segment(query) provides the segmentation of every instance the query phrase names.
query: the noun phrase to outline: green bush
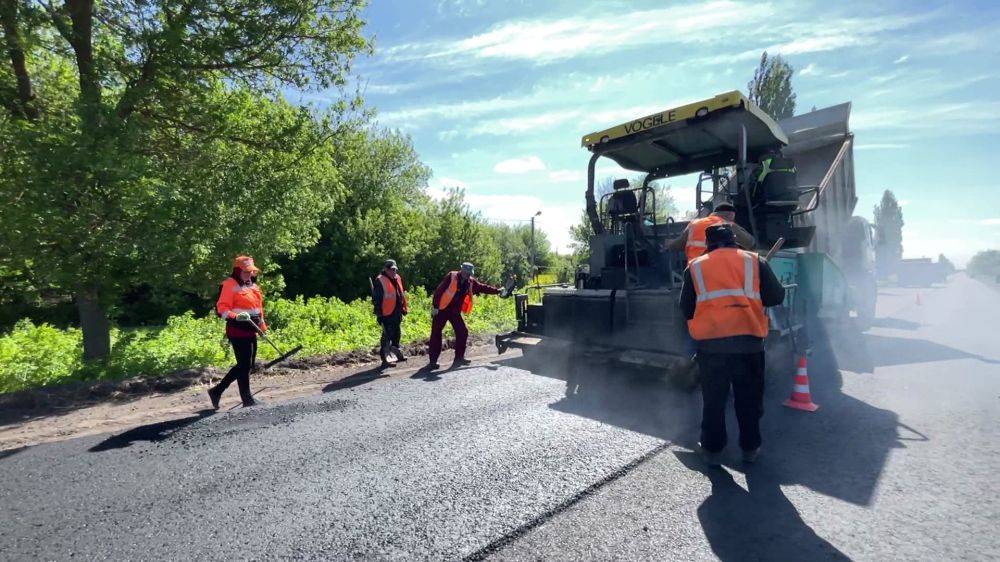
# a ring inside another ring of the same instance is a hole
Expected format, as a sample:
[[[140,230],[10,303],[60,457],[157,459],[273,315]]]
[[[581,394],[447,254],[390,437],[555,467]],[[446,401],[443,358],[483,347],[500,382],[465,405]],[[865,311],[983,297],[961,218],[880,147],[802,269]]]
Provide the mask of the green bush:
[[[170,318],[164,327],[112,331],[112,355],[106,363],[88,364],[81,360],[82,335],[78,329],[62,330],[45,324],[37,325],[28,320],[20,320],[12,330],[0,337],[0,393],[76,380],[112,379],[140,375],[159,375],[187,368],[206,366],[227,367],[234,362],[228,343],[224,339],[224,323],[213,316],[199,318],[189,312]],[[336,298],[317,297],[308,299],[277,299],[265,304],[271,338],[285,350],[302,344],[301,357],[372,348],[378,345],[380,329],[375,320],[370,298],[346,303]],[[515,322],[512,302],[494,297],[481,297],[476,300],[475,310],[466,319],[471,333],[495,333],[513,329]],[[410,311],[403,324],[403,343],[425,341],[430,335],[430,296],[420,288],[410,293]],[[273,359],[278,353],[261,341],[259,359]]]

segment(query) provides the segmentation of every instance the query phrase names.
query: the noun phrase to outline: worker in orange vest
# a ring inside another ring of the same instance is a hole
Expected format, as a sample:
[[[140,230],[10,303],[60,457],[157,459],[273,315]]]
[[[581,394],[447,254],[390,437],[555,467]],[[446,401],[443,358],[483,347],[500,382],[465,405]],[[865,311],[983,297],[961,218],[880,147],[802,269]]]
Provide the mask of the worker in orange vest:
[[[717,205],[708,216],[691,220],[681,235],[668,242],[665,246],[666,250],[685,251],[688,263],[706,252],[707,245],[705,232],[708,227],[718,224],[731,224],[738,245],[750,251],[755,248],[755,242],[754,237],[741,227],[733,222],[735,218],[735,208],[732,204],[723,202]]]
[[[780,305],[785,297],[785,289],[767,263],[755,253],[738,249],[732,224],[715,224],[706,229],[707,253],[691,261],[684,274],[680,304],[688,322],[688,329],[697,346],[696,360],[698,365],[703,397],[703,414],[701,426],[701,448],[709,465],[717,466],[727,441],[725,412],[730,386],[733,390],[736,415],[740,432],[739,442],[745,463],[756,459],[761,443],[759,420],[763,413],[764,373],[765,365],[764,344],[769,328],[765,307]]]
[[[501,289],[480,282],[473,277],[474,265],[467,262],[462,264],[459,271],[451,271],[442,279],[434,293],[432,303],[432,322],[429,346],[429,363],[425,369],[437,369],[441,366],[437,362],[442,346],[442,333],[446,322],[450,322],[455,333],[455,357],[452,367],[467,365],[472,362],[464,358],[467,343],[468,331],[461,314],[469,314],[473,308],[473,296],[480,294],[499,294],[506,296]]]
[[[378,275],[373,283],[373,298],[374,310],[377,320],[382,327],[382,334],[380,344],[380,354],[383,368],[391,365],[387,358],[391,355],[395,355],[397,361],[407,361],[400,348],[402,317],[409,312],[408,298],[406,294],[403,280],[399,273],[395,260],[389,259],[384,262],[383,271]]]
[[[258,328],[262,332],[267,330],[264,314],[262,293],[256,282],[259,271],[251,256],[242,255],[235,258],[231,275],[222,283],[217,301],[216,310],[220,317],[226,321],[225,333],[233,348],[235,357],[237,362],[217,385],[207,391],[214,408],[218,408],[221,395],[233,381],[237,381],[241,400],[245,408],[256,404],[250,389],[250,373],[254,365],[257,351],[257,340]]]

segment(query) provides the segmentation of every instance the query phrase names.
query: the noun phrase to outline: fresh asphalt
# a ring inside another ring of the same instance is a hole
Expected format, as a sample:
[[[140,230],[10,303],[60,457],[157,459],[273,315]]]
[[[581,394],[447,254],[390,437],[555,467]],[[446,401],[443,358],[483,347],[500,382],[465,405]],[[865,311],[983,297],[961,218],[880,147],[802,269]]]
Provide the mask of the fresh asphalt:
[[[757,464],[742,466],[732,444],[726,466],[710,470],[694,455],[700,399],[653,381],[589,375],[575,399],[564,398],[565,364],[504,360],[424,377],[374,378],[362,385],[334,385],[322,396],[213,414],[208,411],[115,434],[84,438],[0,453],[0,559],[486,559],[812,560],[817,559],[1000,559],[1000,507],[994,475],[1000,456],[1000,355],[994,318],[1000,317],[1000,292],[958,274],[944,288],[881,288],[877,324],[868,334],[820,334],[808,368],[817,412],[805,413],[781,407],[791,387],[791,371],[770,377],[764,421],[765,450]]]

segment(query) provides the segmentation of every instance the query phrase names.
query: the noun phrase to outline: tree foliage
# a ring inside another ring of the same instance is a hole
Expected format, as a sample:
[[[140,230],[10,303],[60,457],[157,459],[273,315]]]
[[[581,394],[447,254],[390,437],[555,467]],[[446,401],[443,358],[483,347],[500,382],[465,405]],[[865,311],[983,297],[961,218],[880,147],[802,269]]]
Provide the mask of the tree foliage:
[[[187,0],[67,0],[62,4],[1,0],[0,17],[9,64],[0,65],[0,133],[5,149],[0,157],[0,195],[7,204],[0,208],[2,267],[30,272],[32,283],[74,296],[80,313],[85,357],[99,359],[110,352],[110,327],[106,313],[127,287],[139,284],[207,292],[233,254],[247,251],[266,264],[275,253],[293,253],[314,243],[320,218],[334,205],[341,189],[330,140],[346,128],[346,114],[358,105],[347,99],[333,104],[327,114],[316,116],[281,99],[282,88],[336,87],[345,84],[354,57],[370,47],[362,35],[358,0]]]
[[[972,257],[967,266],[967,272],[971,275],[977,277],[983,277],[993,281],[1000,279],[1000,250],[985,250],[979,252]]]
[[[770,58],[765,50],[761,56],[759,64],[747,86],[749,99],[774,118],[779,120],[793,116],[795,112],[796,96],[790,83],[795,70],[779,55]]]
[[[902,240],[902,229],[904,225],[902,210],[892,190],[885,190],[879,204],[874,207],[874,225],[876,236],[876,266],[882,275],[888,275],[893,271],[902,258],[903,251]]]

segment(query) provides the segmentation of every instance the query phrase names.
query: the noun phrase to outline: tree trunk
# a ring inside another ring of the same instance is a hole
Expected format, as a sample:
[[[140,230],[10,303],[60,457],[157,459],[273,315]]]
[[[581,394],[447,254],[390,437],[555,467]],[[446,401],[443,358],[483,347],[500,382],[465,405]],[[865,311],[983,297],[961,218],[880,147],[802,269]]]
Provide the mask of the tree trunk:
[[[110,323],[106,313],[99,303],[97,292],[92,290],[80,290],[76,296],[76,300],[81,327],[83,334],[84,360],[104,360],[110,355]]]

